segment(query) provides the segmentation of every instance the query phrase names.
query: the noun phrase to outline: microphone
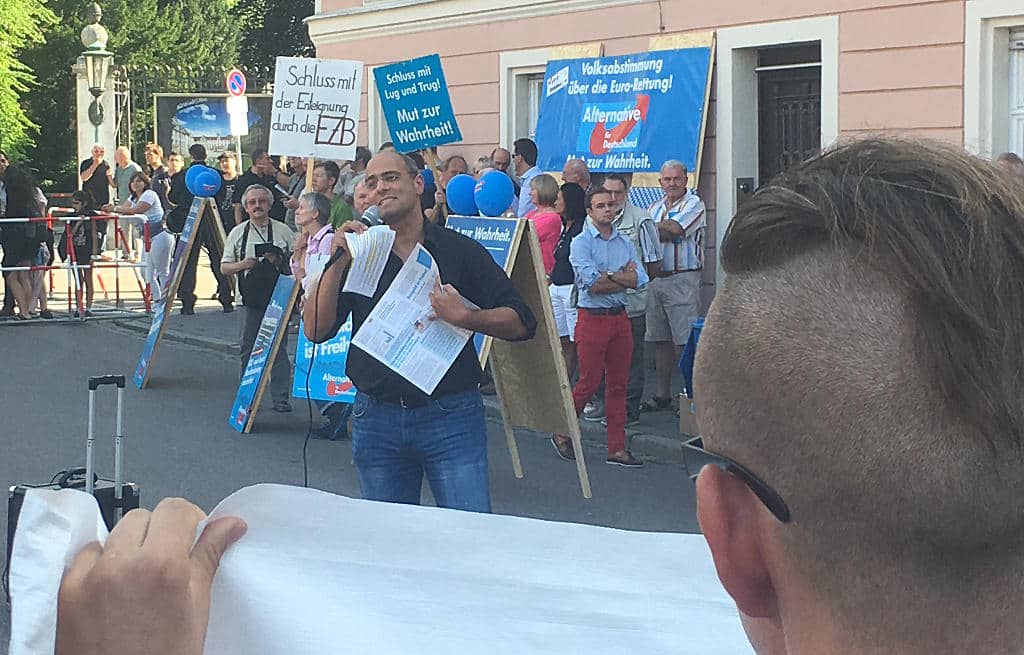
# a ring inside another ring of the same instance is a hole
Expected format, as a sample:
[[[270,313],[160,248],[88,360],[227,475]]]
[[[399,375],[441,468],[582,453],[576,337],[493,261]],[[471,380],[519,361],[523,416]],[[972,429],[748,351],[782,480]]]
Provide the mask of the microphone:
[[[285,188],[278,183],[275,183],[274,186],[276,190],[286,197],[291,198],[291,196]]]
[[[368,227],[372,227],[381,223],[379,206],[374,205],[367,208],[363,215],[358,220]]]
[[[376,204],[368,208],[358,220],[369,228],[381,224],[380,217],[380,209]],[[343,255],[344,251],[339,247],[330,257],[324,267],[323,271],[325,271],[338,261]]]

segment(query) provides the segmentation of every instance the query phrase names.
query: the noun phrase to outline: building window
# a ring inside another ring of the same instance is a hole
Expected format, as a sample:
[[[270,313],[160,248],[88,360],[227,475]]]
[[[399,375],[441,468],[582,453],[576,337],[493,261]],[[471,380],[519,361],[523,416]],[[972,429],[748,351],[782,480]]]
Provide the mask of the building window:
[[[516,75],[516,138],[527,136],[531,139],[535,138],[537,124],[542,96],[545,73],[528,73]]]
[[[1013,29],[1010,35],[1009,60],[1009,77],[1010,83],[1009,94],[1009,150],[1018,154],[1024,156],[1024,27]]]
[[[515,139],[523,137],[534,138],[543,90],[544,75],[549,55],[548,48],[537,49],[512,51],[500,53],[499,95],[500,99],[499,118],[500,128],[499,145],[510,148]]]

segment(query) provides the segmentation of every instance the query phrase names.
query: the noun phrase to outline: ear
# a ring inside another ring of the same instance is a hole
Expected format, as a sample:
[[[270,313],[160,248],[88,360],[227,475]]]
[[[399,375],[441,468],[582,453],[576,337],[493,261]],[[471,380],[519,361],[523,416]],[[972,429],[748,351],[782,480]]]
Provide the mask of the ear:
[[[743,482],[717,466],[707,465],[701,471],[697,481],[697,510],[699,524],[712,553],[719,579],[742,613],[755,618],[774,618],[778,612],[774,586],[765,560],[759,501]]]

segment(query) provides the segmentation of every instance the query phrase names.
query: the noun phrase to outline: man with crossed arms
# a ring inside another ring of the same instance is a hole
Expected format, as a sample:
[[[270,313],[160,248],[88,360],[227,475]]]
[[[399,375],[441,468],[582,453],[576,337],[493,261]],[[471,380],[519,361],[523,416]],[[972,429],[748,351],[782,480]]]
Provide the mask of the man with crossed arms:
[[[692,191],[687,188],[688,169],[681,161],[669,160],[662,165],[659,182],[665,194],[663,198],[651,206],[649,211],[656,225],[663,252],[661,271],[651,281],[648,292],[646,316],[646,341],[655,343],[655,359],[657,379],[657,394],[644,404],[651,410],[665,410],[671,407],[671,374],[689,337],[691,322],[697,318],[703,254],[703,240],[706,227],[706,214],[704,202]]]

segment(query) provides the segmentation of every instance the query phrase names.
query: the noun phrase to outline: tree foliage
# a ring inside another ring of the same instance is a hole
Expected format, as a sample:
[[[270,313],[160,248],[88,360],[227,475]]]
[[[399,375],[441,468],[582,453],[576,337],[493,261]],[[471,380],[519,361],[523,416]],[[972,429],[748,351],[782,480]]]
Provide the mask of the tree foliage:
[[[231,66],[237,58],[238,26],[225,0],[101,0],[103,23],[111,36],[107,48],[115,54],[115,65],[133,67],[157,64],[184,67],[200,64]],[[46,32],[47,44],[34,46],[23,53],[23,60],[32,62],[40,82],[22,96],[28,115],[40,125],[40,133],[35,146],[28,153],[29,163],[38,168],[41,179],[47,184],[63,189],[74,188],[77,175],[75,121],[75,78],[71,68],[84,49],[79,36],[87,23],[85,13],[89,4],[88,0],[49,0],[49,6],[59,21]],[[108,118],[114,116],[113,107],[106,106]]]
[[[26,146],[31,145],[31,132],[35,126],[20,104],[20,96],[35,84],[36,78],[32,70],[17,58],[27,46],[43,43],[42,29],[56,22],[56,17],[39,0],[0,0],[0,80],[0,147],[16,158],[21,155]]]
[[[238,18],[242,29],[239,47],[240,60],[243,65],[273,68],[277,56],[314,56],[315,49],[309,37],[307,28],[303,20],[314,12],[314,0],[239,0],[231,12]]]

